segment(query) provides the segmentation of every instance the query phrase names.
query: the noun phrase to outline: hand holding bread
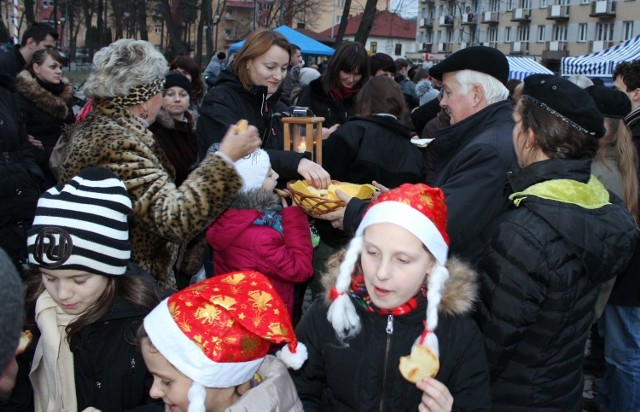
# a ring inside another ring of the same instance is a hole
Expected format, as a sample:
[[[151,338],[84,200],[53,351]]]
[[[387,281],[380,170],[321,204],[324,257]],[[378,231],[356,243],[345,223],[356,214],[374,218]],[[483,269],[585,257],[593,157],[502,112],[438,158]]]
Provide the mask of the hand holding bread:
[[[230,127],[221,142],[218,150],[230,158],[234,162],[247,155],[253,152],[260,147],[262,142],[259,137],[257,128],[248,124],[247,120],[242,119],[234,125]]]

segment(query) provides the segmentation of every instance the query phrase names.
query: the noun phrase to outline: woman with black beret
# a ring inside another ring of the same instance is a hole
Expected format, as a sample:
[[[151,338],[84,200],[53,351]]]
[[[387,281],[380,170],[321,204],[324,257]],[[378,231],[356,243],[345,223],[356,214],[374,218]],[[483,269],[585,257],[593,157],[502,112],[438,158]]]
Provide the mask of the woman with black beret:
[[[610,194],[598,179],[591,175],[591,162],[598,149],[598,139],[605,134],[603,117],[587,92],[565,79],[549,75],[533,75],[525,79],[522,95],[514,112],[513,142],[521,169],[509,176],[512,206],[504,214],[484,252],[480,266],[482,271],[479,309],[476,316],[483,335],[491,373],[492,411],[582,411],[583,374],[582,369],[583,352],[600,284],[612,278],[625,268],[638,241],[634,219],[621,201]]]

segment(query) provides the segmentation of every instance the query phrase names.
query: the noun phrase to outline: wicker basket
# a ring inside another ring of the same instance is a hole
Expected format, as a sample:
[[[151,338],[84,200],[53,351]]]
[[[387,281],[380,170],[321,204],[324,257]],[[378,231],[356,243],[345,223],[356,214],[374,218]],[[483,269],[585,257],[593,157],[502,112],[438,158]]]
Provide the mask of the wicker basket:
[[[294,202],[308,214],[313,217],[317,217],[323,214],[331,212],[346,206],[345,202],[341,200],[328,197],[319,196],[308,190],[308,185],[303,181],[291,181],[286,185]],[[374,190],[371,190],[371,194],[358,197],[364,200],[370,199],[373,195]],[[339,184],[341,182],[335,181],[331,181],[335,184]]]

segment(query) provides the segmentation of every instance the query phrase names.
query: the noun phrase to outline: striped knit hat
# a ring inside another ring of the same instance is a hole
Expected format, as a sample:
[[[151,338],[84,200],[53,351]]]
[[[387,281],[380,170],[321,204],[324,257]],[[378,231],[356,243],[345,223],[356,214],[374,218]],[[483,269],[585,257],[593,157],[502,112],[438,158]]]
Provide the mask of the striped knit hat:
[[[129,238],[128,215],[131,211],[132,204],[123,182],[109,170],[102,168],[88,168],[83,170],[66,184],[53,187],[43,194],[39,199],[33,224],[27,240],[29,262],[34,265],[52,269],[74,269],[102,275],[121,275],[125,272],[131,253]]]

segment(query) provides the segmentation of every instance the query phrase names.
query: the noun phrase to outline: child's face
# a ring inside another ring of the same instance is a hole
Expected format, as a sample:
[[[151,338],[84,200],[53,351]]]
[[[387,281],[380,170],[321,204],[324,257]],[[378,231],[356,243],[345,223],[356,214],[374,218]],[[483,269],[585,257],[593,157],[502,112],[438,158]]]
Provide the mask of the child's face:
[[[60,270],[55,270],[40,268],[41,273],[44,286],[53,299],[61,308],[66,314],[77,315],[82,313],[95,304],[107,288],[108,280],[106,276],[91,274],[84,271],[64,269]]]
[[[166,410],[173,412],[187,412],[189,403],[187,393],[193,381],[179,371],[153,346],[148,338],[141,339],[141,350],[146,365],[149,371],[153,376],[153,383],[149,393],[153,399],[162,399],[166,406]]]
[[[434,260],[424,248],[422,242],[414,235],[405,229],[397,225],[389,223],[377,223],[366,228],[364,234],[364,248],[361,255],[361,263],[366,288],[372,302],[378,307],[384,309],[390,309],[400,306],[417,294],[433,264]]]
[[[267,192],[273,192],[276,186],[279,176],[271,167],[265,179],[262,186],[263,190]]]

